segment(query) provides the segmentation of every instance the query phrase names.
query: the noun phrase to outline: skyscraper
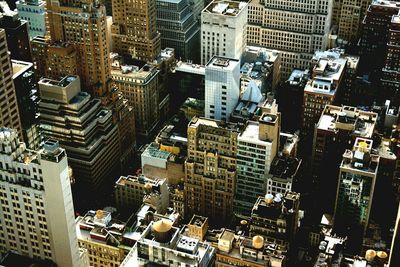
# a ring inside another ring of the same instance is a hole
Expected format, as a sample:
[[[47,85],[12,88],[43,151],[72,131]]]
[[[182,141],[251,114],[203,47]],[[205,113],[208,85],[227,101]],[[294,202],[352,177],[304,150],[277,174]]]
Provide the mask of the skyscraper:
[[[287,79],[294,68],[299,68],[303,69],[308,68],[310,59],[315,51],[324,51],[327,47],[329,30],[331,26],[332,6],[332,0],[326,0],[308,1],[299,0],[291,1],[287,0],[281,1],[269,0],[263,1],[253,1],[249,3],[248,10],[247,44],[256,45],[278,50],[281,54],[282,68],[281,70],[283,79]]]
[[[240,93],[240,63],[238,59],[235,59],[215,56],[207,63],[205,71],[205,116],[208,118],[220,120],[229,120],[231,114],[238,102]]]
[[[115,180],[118,176],[119,172],[120,147],[118,141],[118,128],[113,122],[113,115],[111,111],[102,105],[98,98],[93,98],[87,93],[81,91],[79,76],[69,75],[58,81],[45,78],[39,81],[39,86],[41,101],[39,104],[40,116],[40,127],[44,137],[54,139],[59,141],[69,154],[69,163],[71,166],[79,189],[86,189],[82,192],[93,192],[98,193],[111,192]],[[93,200],[90,194],[87,194],[90,200]],[[86,197],[81,193],[79,197]]]
[[[18,104],[17,102],[16,93],[13,81],[13,72],[11,63],[10,58],[8,53],[8,49],[5,30],[0,28],[0,77],[2,77],[0,80],[0,125],[16,129],[17,132],[21,133],[22,129],[19,114]]]
[[[248,6],[246,2],[222,1],[223,2],[213,1],[201,12],[201,62],[204,66],[209,60],[215,56],[225,57],[235,59],[239,59],[244,51],[246,44],[246,33],[244,30],[247,24],[247,18]]]
[[[388,42],[389,30],[392,18],[393,15],[397,15],[400,9],[400,5],[398,3],[391,1],[380,1],[374,0],[368,8],[364,19],[362,23],[363,25],[360,41],[360,70],[362,74],[372,75],[371,79],[376,78],[377,73],[379,73],[384,65],[386,48]]]
[[[20,115],[22,130],[22,137],[27,147],[31,149],[38,149],[41,145],[41,139],[39,131],[38,118],[38,110],[39,94],[37,86],[37,82],[34,71],[33,64],[28,62],[12,60],[13,76],[13,81],[16,93],[18,108]]]
[[[28,22],[29,36],[31,39],[37,36],[43,36],[46,34],[45,9],[45,1],[39,0],[21,0],[16,2],[16,6],[20,17]]]
[[[20,142],[14,129],[0,128],[0,169],[2,173],[0,180],[0,196],[1,202],[0,211],[0,251],[4,252],[11,250],[32,257],[51,260],[61,267],[80,266],[78,242],[74,226],[75,222],[66,152],[59,147],[57,142],[49,141],[44,144],[44,149],[39,151],[27,150],[24,143]]]
[[[351,226],[361,226],[364,231],[366,230],[369,220],[372,203],[377,176],[379,160],[379,156],[372,152],[372,140],[361,138],[357,138],[355,141],[354,146],[352,150],[346,150],[343,155],[343,160],[340,166],[339,182],[337,188],[337,194],[335,208],[335,221],[337,225],[342,227]]]
[[[195,117],[191,121],[188,126],[188,157],[185,164],[185,176],[184,185],[186,206],[186,216],[190,217],[195,214],[209,217],[210,221],[217,223],[227,222],[232,214],[236,175],[237,140],[238,136],[241,131],[242,125]]]
[[[137,66],[129,65],[121,65],[118,61],[117,65],[113,65],[111,75],[117,86],[128,100],[130,105],[134,108],[137,134],[144,137],[149,136],[160,121],[159,102],[159,94],[158,90],[159,86],[159,70],[153,66],[145,64],[141,69]]]
[[[132,1],[128,0],[112,0],[112,6],[113,20],[112,29],[113,51],[122,55],[130,55],[135,59],[136,59],[148,62],[152,61],[159,55],[161,48],[160,34],[156,28],[156,0],[148,0],[142,1],[136,0]]]
[[[400,105],[400,72],[397,66],[399,65],[400,57],[400,15],[394,15],[391,20],[389,32],[385,62],[384,66],[382,70],[382,76],[381,80],[382,86],[385,89],[383,93],[386,99],[391,99],[395,104]]]
[[[200,63],[199,53],[200,55],[200,27],[190,5],[188,0],[169,1],[165,0],[156,0],[157,28],[161,35],[161,47],[165,48],[167,47],[174,48],[175,52],[175,58],[180,58],[183,60],[191,60],[197,63]]]
[[[96,97],[107,97],[110,89],[110,78],[111,80],[110,70],[111,66],[109,56],[109,47],[106,36],[106,18],[105,7],[97,2],[91,0],[84,2],[77,0],[69,1],[57,0],[55,1],[48,1],[46,5],[50,35],[52,43],[56,42],[65,43],[73,45],[77,52],[80,64],[79,65],[78,73],[67,73],[72,74],[79,75],[85,88]],[[60,61],[58,65],[65,65],[67,62]]]
[[[15,60],[19,60],[27,62],[31,62],[32,60],[31,50],[29,41],[28,26],[27,21],[21,20],[17,12],[10,10],[8,5],[6,1],[0,1],[0,28],[4,28],[6,32],[8,48],[11,54],[10,57]]]

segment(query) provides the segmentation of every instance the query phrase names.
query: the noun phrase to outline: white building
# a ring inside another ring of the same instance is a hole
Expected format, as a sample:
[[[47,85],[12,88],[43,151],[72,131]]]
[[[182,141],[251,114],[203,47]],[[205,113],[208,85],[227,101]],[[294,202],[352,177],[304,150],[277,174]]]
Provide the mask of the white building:
[[[261,46],[270,49],[274,49],[281,53],[282,68],[281,70],[283,79],[288,78],[294,68],[308,68],[309,62],[314,52],[318,50],[322,51],[326,50],[328,42],[328,37],[331,25],[332,7],[332,0],[266,0],[264,1],[253,1],[248,5],[248,11],[247,44]]]
[[[206,65],[205,76],[205,114],[206,118],[221,120],[222,119],[229,120],[230,115],[236,106],[238,102],[240,94],[240,64],[238,59],[234,59],[214,56]]]
[[[18,140],[16,131],[8,128],[0,128],[0,243],[0,252],[5,252],[11,250],[30,257],[51,260],[61,267],[81,266],[78,242],[75,230],[75,221],[67,159],[65,150],[60,148],[57,142],[49,141],[44,144],[44,149],[38,152],[31,150],[27,150],[25,144]]]
[[[46,32],[45,17],[46,16],[45,9],[45,1],[39,0],[21,0],[16,2],[16,6],[18,11],[19,17],[24,20],[28,21],[29,31],[29,37],[32,39],[37,36],[44,36]]]
[[[201,62],[204,66],[213,56],[220,56],[238,59],[241,57],[246,45],[246,32],[248,5],[246,2],[225,1],[213,1],[201,12]]]

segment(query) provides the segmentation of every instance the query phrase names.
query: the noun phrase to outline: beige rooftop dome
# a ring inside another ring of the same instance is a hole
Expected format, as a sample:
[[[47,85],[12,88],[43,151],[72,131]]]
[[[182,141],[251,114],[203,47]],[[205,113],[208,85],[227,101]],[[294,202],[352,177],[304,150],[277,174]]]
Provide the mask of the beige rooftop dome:
[[[170,231],[172,227],[172,222],[168,220],[162,219],[153,224],[153,230],[159,233],[165,233]]]
[[[254,236],[252,240],[252,244],[255,249],[259,249],[263,248],[264,244],[264,238],[262,236],[256,235],[258,236]]]

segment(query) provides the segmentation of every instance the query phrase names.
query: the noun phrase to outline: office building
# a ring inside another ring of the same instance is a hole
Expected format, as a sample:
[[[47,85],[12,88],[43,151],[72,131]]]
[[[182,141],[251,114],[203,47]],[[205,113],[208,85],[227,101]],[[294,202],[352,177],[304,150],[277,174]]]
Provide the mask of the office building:
[[[121,267],[136,266],[142,267],[153,264],[158,264],[174,266],[182,265],[194,267],[209,267],[214,266],[215,256],[215,249],[208,243],[200,241],[195,238],[189,237],[183,234],[181,229],[173,226],[171,221],[164,219],[155,222],[151,222],[142,234],[121,265]]]
[[[281,59],[280,54],[276,51],[269,50],[261,47],[246,46],[244,51],[241,57],[241,65],[240,74],[241,72],[240,82],[241,92],[243,92],[247,87],[250,81],[254,81],[259,88],[261,92],[265,94],[267,92],[275,91],[281,79],[281,71],[280,73]]]
[[[389,266],[396,266],[400,264],[400,204],[396,220],[395,221],[395,229],[393,234],[393,238],[390,251],[389,264]]]
[[[112,0],[112,13],[113,23],[111,28],[112,34],[113,51],[122,55],[130,55],[132,58],[147,62],[151,62],[159,55],[161,48],[160,34],[157,30],[156,25],[156,0],[148,0],[144,1]]]
[[[2,174],[0,180],[0,197],[1,201],[0,226],[0,251],[4,253],[11,250],[23,255],[36,258],[51,260],[61,267],[80,266],[78,242],[74,226],[74,208],[72,199],[66,152],[54,141],[48,141],[44,144],[44,148],[40,151],[28,150],[23,142],[19,142],[17,131],[7,128],[0,128],[0,167]]]
[[[209,5],[205,7],[201,14],[201,64],[206,65],[214,56],[227,57],[225,58],[239,59],[244,51],[246,44],[246,33],[244,30],[247,25],[248,4],[244,2],[227,1],[212,1]]]
[[[279,193],[284,194],[287,192],[293,192],[294,186],[297,181],[296,180],[301,163],[301,159],[293,157],[282,155],[277,155],[273,160],[270,167],[269,172],[267,175],[267,182],[266,193],[269,194],[275,195]]]
[[[400,33],[399,35],[400,27],[400,15],[394,15],[391,20],[389,32],[385,62],[382,71],[382,75],[381,82],[384,92],[381,92],[386,98],[391,100],[398,105],[400,104],[400,72],[397,67],[399,63],[400,57],[399,58],[400,50]]]
[[[380,1],[374,0],[369,6],[362,24],[362,30],[361,37],[359,42],[360,46],[360,57],[361,62],[360,67],[360,73],[370,75],[370,79],[374,80],[384,65],[387,46],[389,39],[389,31],[392,18],[393,15],[398,15],[400,7],[396,2],[390,1]],[[376,92],[376,96],[379,97],[380,92]]]
[[[208,118],[228,121],[231,114],[239,101],[240,91],[240,63],[238,59],[234,59],[214,56],[207,64],[205,70],[205,117]]]
[[[239,232],[235,232],[229,229],[222,228],[222,229],[211,230],[207,234],[206,238],[216,250],[215,267],[233,266],[243,266],[262,267],[266,266],[283,267],[287,265],[287,250],[283,247],[272,242],[269,242],[260,236],[255,236],[252,238]]]
[[[0,1],[0,28],[4,29],[6,33],[8,48],[11,54],[11,59],[23,61],[28,62],[32,62],[32,58],[28,32],[28,26],[27,21],[20,19],[18,12],[10,10],[10,9],[6,1]]]
[[[347,0],[343,1],[333,1],[333,9],[332,24],[337,26],[337,36],[339,40],[340,44],[350,44],[354,45],[358,42],[361,32],[362,22],[366,13],[368,6],[370,2],[366,0]]]
[[[198,22],[188,0],[169,1],[165,0],[156,0],[156,9],[157,29],[161,35],[161,48],[172,47],[175,51],[175,58],[183,60],[190,60],[199,64],[200,60],[199,56],[200,54],[200,27]]]
[[[68,75],[75,74],[79,74],[79,59],[78,52],[73,44],[58,42],[52,42],[48,37],[38,36],[33,38],[31,42],[33,59],[35,67],[36,76],[39,80],[43,77],[57,80],[62,78]]]
[[[84,192],[106,192],[111,190],[119,171],[120,148],[118,141],[118,127],[113,123],[112,112],[108,109],[101,105],[100,99],[91,97],[88,93],[81,91],[79,76],[69,75],[58,81],[45,78],[39,81],[39,86],[41,101],[39,104],[40,118],[40,127],[44,138],[50,138],[58,140],[66,150],[69,156],[69,164],[71,165],[78,187],[86,189]]]
[[[20,18],[28,22],[29,37],[31,39],[37,36],[45,36],[46,32],[45,15],[45,1],[39,0],[21,0],[16,2],[16,5]]]
[[[0,117],[0,124],[3,126],[12,128],[16,130],[20,134],[22,133],[22,129],[19,112],[17,99],[16,92],[13,81],[13,73],[11,61],[8,53],[8,49],[6,37],[6,32],[4,29],[0,29],[0,75],[2,78],[0,81],[0,110],[1,108]]]
[[[248,12],[247,44],[261,46],[270,49],[277,50],[281,55],[282,66],[281,71],[282,79],[286,80],[289,76],[294,68],[306,69],[309,65],[309,61],[315,51],[322,51],[326,50],[328,43],[328,35],[331,27],[332,5],[333,1],[329,0],[307,1],[298,0],[294,1],[285,1],[267,0],[265,1],[253,1],[248,4]]]
[[[209,218],[196,215],[193,215],[193,216],[187,226],[188,230],[188,236],[199,240],[202,241],[205,239],[208,229],[208,219]]]
[[[376,126],[378,114],[373,112],[363,111],[353,107],[345,106],[341,107],[337,106],[327,105],[322,113],[319,121],[315,127],[312,152],[312,171],[314,179],[318,188],[317,191],[321,192],[319,196],[324,198],[325,208],[326,211],[333,211],[334,202],[336,193],[334,191],[337,187],[338,167],[342,160],[342,155],[346,149],[351,149],[353,144],[357,137],[368,138],[372,138]]]
[[[106,266],[119,266],[122,262],[135,242],[130,231],[129,226],[126,222],[114,219],[109,211],[101,210],[94,211],[90,210],[83,216],[77,217],[75,226],[80,248],[87,250],[89,261],[89,266],[99,267]]]
[[[365,232],[368,225],[378,170],[379,156],[372,152],[372,140],[359,137],[355,141],[354,146],[352,150],[346,150],[343,155],[343,160],[340,166],[339,180],[337,190],[337,194],[335,206],[335,221],[338,226],[344,227],[348,226],[355,227],[360,226]]]
[[[252,207],[260,195],[265,195],[267,185],[265,179],[270,170],[271,164],[278,151],[279,145],[280,123],[280,117],[277,111],[277,105],[275,99],[271,98],[266,101],[268,106],[271,108],[271,112],[263,112],[258,121],[248,121],[243,130],[237,137],[237,173],[234,208],[235,213],[250,215]]]
[[[330,105],[337,99],[343,83],[345,74],[345,70],[347,63],[347,59],[338,57],[333,59],[329,57],[319,57],[315,60],[317,61],[311,73],[311,78],[307,83],[304,89],[303,119],[303,123],[302,127],[304,132],[310,134],[313,132],[315,124],[319,121],[320,116],[326,105]]]
[[[186,216],[191,217],[194,213],[203,216],[207,216],[212,223],[222,224],[230,219],[233,209],[233,202],[236,178],[237,140],[240,133],[244,125],[242,125],[202,118],[195,118],[190,121],[188,128],[188,157],[185,163],[185,179],[184,184],[186,207]]]
[[[111,78],[110,71],[109,46],[107,42],[106,18],[105,7],[97,2],[91,1],[82,2],[78,0],[70,1],[57,0],[55,1],[47,2],[46,8],[47,12],[49,34],[51,39],[51,43],[66,43],[74,46],[78,56],[78,73],[67,73],[69,74],[79,75],[84,88],[95,97],[102,97],[104,102],[108,102],[109,93],[111,88],[109,83]],[[69,66],[69,62],[60,61],[58,65],[65,66]],[[58,79],[56,76],[52,78]]]
[[[39,149],[42,141],[39,131],[38,117],[39,117],[38,109],[39,95],[33,64],[29,62],[27,62],[12,60],[13,77],[13,81],[16,93],[17,100],[20,120],[21,118],[22,133],[22,137],[27,147],[31,149]]]
[[[290,244],[293,240],[298,228],[299,216],[300,194],[292,192],[287,192],[284,194],[277,194],[274,196],[270,194],[266,194],[265,197],[259,197],[254,205],[251,214],[251,219],[249,231],[251,237],[261,235],[266,241],[274,243],[284,248],[289,249]]]
[[[114,61],[111,73],[113,79],[119,89],[128,100],[130,105],[133,107],[135,115],[135,121],[137,134],[145,137],[152,133],[152,132],[159,122],[160,120],[159,106],[160,102],[159,95],[159,70],[153,66],[145,65],[141,68],[137,66],[127,65],[121,65]]]
[[[116,181],[115,186],[114,192],[116,205],[121,211],[128,208],[129,209],[136,210],[143,204],[141,203],[146,203],[153,207],[158,213],[165,213],[167,208],[169,207],[169,193],[165,179],[150,179],[142,175],[136,176],[128,175],[130,176],[122,176]]]

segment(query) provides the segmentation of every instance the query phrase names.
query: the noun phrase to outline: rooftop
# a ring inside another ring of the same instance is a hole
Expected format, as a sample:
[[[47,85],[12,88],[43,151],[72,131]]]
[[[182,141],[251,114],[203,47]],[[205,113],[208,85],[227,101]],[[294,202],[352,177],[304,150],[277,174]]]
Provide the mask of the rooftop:
[[[143,175],[136,176],[130,175],[126,176],[122,176],[116,181],[116,185],[122,186],[126,186],[134,184],[140,184],[144,186],[146,188],[150,189],[150,190],[159,192],[160,188],[160,185],[164,183],[164,179],[152,179],[148,178]]]
[[[202,118],[194,117],[189,123],[188,127],[197,128],[203,126],[208,126],[220,129],[222,129],[237,132],[239,132],[238,133],[242,131],[244,127],[244,125],[240,123],[233,123],[210,119],[206,118]]]
[[[341,169],[354,170],[354,171],[363,172],[363,174],[371,176],[375,176],[378,168],[379,160],[379,155],[375,154],[372,150],[372,146],[373,140],[358,137],[355,141],[353,148],[353,150],[346,150],[343,155],[343,159],[341,165]]]
[[[204,224],[208,222],[208,218],[206,217],[201,216],[197,215],[193,215],[193,216],[188,224],[191,225],[202,227],[204,226]]]
[[[280,156],[276,156],[272,162],[271,165],[269,173],[271,175],[274,177],[282,179],[293,179],[295,175],[296,175],[301,163],[301,159],[294,158],[292,157]]]
[[[146,147],[147,148],[143,151],[142,156],[144,156],[151,157],[160,159],[167,160],[172,156],[172,153],[167,151],[161,150],[157,147],[150,145]]]
[[[214,1],[209,4],[202,12],[203,13],[209,13],[226,16],[237,16],[243,9],[247,4],[247,2],[242,2],[228,1],[224,0],[226,1]]]
[[[342,107],[330,105],[326,105],[325,109],[323,111],[317,126],[318,130],[332,131],[336,132],[340,130],[344,130],[349,131],[356,135],[369,138],[372,137],[378,115],[377,113],[365,111],[360,110],[354,107],[346,106],[342,106]]]
[[[127,242],[132,243],[127,240],[124,240],[123,234],[129,229],[126,229],[126,223],[120,221],[112,218],[110,212],[103,210],[98,210],[96,211],[90,210],[83,216],[78,217],[76,220],[76,230],[78,239],[85,241],[89,241],[100,244],[113,246],[117,247]]]
[[[206,65],[206,69],[209,68],[218,69],[222,69],[227,71],[231,71],[241,62],[237,59],[225,58],[223,57],[215,56],[210,59],[210,60]]]
[[[205,66],[186,62],[178,61],[176,65],[174,70],[177,71],[188,73],[196,74],[200,75],[205,76]]]
[[[259,122],[249,121],[248,122],[246,126],[242,132],[240,134],[238,138],[239,141],[244,141],[254,143],[256,142],[261,144],[272,143],[268,141],[262,141],[259,137]]]
[[[287,192],[283,195],[279,193],[275,195],[268,194],[264,197],[259,197],[254,205],[251,213],[253,218],[253,216],[261,217],[266,218],[272,220],[276,220],[280,218],[284,219],[295,212],[293,209],[293,201],[300,199],[300,194],[292,192]]]
[[[46,78],[41,79],[39,82],[39,84],[44,84],[50,86],[66,87],[70,84],[77,79],[79,79],[79,77],[75,75],[68,75],[66,76],[60,80],[59,81]]]
[[[29,62],[20,61],[16,60],[11,60],[13,72],[13,79],[14,79],[20,75],[22,74],[29,69],[33,67],[33,64]]]
[[[307,70],[297,69],[293,69],[293,70],[287,81],[289,84],[293,85],[297,85],[304,81],[308,80],[309,76],[309,71]]]

